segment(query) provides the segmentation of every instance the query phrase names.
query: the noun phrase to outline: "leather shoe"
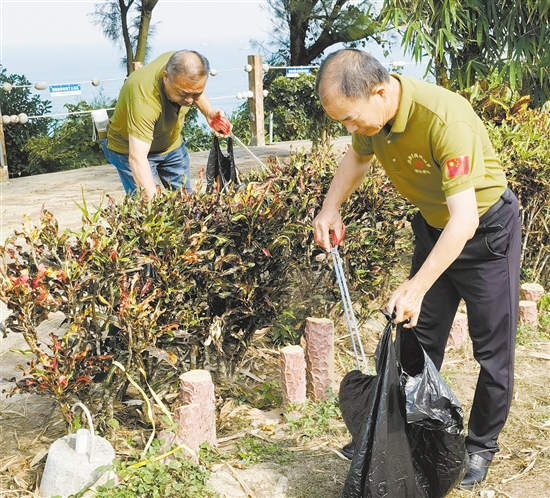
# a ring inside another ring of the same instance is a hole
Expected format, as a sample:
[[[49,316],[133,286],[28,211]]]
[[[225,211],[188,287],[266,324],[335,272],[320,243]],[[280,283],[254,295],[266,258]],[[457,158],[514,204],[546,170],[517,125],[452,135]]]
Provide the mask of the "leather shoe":
[[[341,448],[340,453],[346,458],[350,460],[353,458],[354,452],[354,445],[353,441],[352,441]]]
[[[470,454],[468,462],[468,469],[459,487],[466,490],[471,490],[485,480],[491,461],[477,454]]]

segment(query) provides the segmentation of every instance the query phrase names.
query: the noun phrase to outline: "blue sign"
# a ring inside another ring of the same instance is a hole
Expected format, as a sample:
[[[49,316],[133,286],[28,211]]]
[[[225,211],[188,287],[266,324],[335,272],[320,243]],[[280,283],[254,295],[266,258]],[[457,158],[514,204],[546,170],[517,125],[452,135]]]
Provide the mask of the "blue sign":
[[[301,74],[310,74],[311,72],[311,68],[307,67],[289,67],[287,68],[286,69],[286,77],[297,77]]]
[[[79,95],[81,94],[81,84],[63,84],[61,85],[55,85],[49,86],[50,97],[62,96]]]

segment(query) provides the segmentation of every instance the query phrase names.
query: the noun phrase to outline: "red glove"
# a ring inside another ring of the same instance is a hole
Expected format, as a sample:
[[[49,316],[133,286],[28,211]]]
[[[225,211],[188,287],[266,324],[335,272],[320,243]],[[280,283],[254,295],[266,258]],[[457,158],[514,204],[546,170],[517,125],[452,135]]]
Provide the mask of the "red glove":
[[[215,131],[223,135],[228,135],[231,131],[232,127],[228,119],[224,116],[217,114],[209,123],[210,127]]]

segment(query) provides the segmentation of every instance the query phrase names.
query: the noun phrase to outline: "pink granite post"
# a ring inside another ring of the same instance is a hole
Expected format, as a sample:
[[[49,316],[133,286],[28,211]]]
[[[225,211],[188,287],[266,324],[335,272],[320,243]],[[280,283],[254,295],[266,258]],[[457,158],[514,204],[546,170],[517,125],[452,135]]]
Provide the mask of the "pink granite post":
[[[310,318],[306,320],[305,334],[306,348],[306,359],[307,369],[306,373],[307,385],[307,395],[314,401],[327,399],[328,395],[328,388],[332,387],[334,380],[334,325],[331,320],[324,318]]]
[[[183,405],[175,412],[179,427],[177,433],[178,439],[195,451],[199,450],[200,443],[207,442],[212,445],[217,445],[215,402],[214,386],[209,371],[196,369],[188,371],[180,376],[180,398]]]
[[[536,303],[541,300],[544,295],[544,288],[540,284],[534,283],[523,283],[520,288],[520,299],[526,301],[532,301]]]
[[[537,303],[533,301],[521,300],[519,303],[519,314],[520,322],[527,325],[532,325],[536,326],[538,323],[538,318]]]
[[[305,354],[303,348],[297,345],[282,347],[280,360],[281,364],[282,397],[283,401],[283,406],[286,407],[290,404],[303,404],[306,400],[306,367]]]
[[[455,348],[459,348],[465,341],[468,335],[468,328],[467,315],[464,313],[457,312],[454,319],[451,327],[450,334],[448,340],[447,345]]]

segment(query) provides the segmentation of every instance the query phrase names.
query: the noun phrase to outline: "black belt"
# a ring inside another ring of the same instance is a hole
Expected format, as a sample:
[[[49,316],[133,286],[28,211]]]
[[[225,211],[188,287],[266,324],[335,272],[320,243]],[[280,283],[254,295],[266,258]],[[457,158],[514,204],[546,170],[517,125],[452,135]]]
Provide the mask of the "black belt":
[[[490,219],[492,215],[499,211],[505,204],[511,204],[512,200],[508,194],[512,192],[507,188],[500,198],[497,201],[494,205],[489,208],[489,210],[482,215],[479,221],[480,225],[476,230],[475,234],[482,234],[498,232],[504,228],[501,224],[485,226],[483,225],[484,221]]]

